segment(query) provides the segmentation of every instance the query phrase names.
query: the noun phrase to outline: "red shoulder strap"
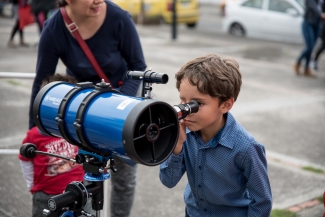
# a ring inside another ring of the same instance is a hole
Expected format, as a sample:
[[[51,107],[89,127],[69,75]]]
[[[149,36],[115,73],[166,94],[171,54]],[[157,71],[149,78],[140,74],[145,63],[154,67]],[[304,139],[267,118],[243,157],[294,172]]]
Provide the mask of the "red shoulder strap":
[[[74,36],[78,42],[84,53],[87,57],[91,64],[94,68],[97,73],[102,80],[103,78],[105,82],[110,83],[109,79],[107,77],[102,70],[99,65],[88,46],[82,38],[78,30],[78,28],[76,24],[71,20],[67,13],[65,9],[65,7],[60,7],[60,12],[64,19],[67,24],[70,31]],[[112,88],[113,88],[112,84],[110,84]]]

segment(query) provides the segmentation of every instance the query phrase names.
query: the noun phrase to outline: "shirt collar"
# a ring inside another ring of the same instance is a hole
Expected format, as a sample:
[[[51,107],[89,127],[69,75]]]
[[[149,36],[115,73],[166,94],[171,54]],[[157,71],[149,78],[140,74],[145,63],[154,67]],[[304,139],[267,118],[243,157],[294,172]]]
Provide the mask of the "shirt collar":
[[[233,125],[235,124],[235,120],[231,113],[229,112],[225,114],[224,115],[226,119],[226,123],[225,124],[216,135],[216,136],[206,143],[203,142],[199,132],[192,132],[187,129],[187,131],[185,132],[189,133],[189,132],[193,133],[196,138],[196,139],[200,145],[200,148],[213,148],[217,146],[219,144],[223,146],[227,147],[231,149],[233,148],[233,139],[231,139],[235,136],[233,135],[232,134]]]

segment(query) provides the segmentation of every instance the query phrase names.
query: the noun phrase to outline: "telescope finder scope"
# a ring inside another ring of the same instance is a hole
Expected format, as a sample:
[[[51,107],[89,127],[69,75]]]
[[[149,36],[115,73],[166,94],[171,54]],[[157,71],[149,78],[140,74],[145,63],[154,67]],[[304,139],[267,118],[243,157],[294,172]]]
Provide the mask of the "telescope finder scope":
[[[188,115],[192,113],[196,113],[198,111],[199,107],[198,103],[195,101],[193,100],[188,103],[184,104],[174,105],[173,107],[177,114],[179,120],[183,119],[184,118]]]
[[[161,84],[165,84],[167,83],[169,78],[167,74],[160,73],[154,72],[150,70],[146,70],[148,71],[128,71],[126,76],[127,76],[128,79],[138,80],[142,80],[146,82],[153,83]]]

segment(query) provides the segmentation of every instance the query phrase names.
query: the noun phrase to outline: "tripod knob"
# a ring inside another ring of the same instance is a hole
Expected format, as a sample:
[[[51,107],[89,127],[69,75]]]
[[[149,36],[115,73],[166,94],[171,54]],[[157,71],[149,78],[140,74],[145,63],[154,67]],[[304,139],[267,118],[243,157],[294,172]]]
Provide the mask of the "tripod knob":
[[[27,143],[23,144],[20,148],[20,153],[23,157],[28,158],[34,158],[36,156],[36,152],[34,152],[38,149],[37,148],[34,144],[30,143]]]

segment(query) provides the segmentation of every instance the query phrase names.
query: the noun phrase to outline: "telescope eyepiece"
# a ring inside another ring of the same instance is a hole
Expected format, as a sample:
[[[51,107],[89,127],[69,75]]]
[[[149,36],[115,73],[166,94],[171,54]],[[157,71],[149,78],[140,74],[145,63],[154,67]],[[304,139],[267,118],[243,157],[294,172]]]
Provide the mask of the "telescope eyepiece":
[[[195,113],[199,110],[199,106],[197,102],[193,100],[188,103],[184,104],[174,105],[173,107],[177,113],[178,120],[180,120],[184,118],[188,115],[194,113]]]
[[[148,71],[128,71],[126,75],[128,79],[138,80],[142,80],[146,82],[153,83],[161,84],[165,84],[168,82],[169,78],[167,74],[160,73],[154,72],[150,70],[146,70]]]

